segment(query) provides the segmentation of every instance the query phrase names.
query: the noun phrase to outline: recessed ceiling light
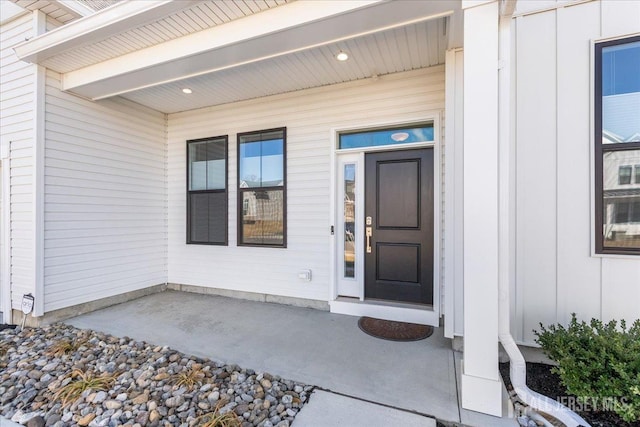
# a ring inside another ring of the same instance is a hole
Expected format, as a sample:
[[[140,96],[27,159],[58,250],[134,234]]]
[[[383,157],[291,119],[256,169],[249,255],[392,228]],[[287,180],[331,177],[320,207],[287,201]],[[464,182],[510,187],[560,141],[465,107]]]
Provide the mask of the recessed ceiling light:
[[[345,52],[343,51],[341,51],[337,53],[335,57],[338,61],[345,61],[349,59],[349,55]]]
[[[192,94],[192,89],[188,88],[183,88],[182,91],[183,93],[188,94]]]
[[[399,142],[405,141],[409,136],[409,134],[405,132],[397,132],[393,134],[392,133],[391,137],[394,141]]]

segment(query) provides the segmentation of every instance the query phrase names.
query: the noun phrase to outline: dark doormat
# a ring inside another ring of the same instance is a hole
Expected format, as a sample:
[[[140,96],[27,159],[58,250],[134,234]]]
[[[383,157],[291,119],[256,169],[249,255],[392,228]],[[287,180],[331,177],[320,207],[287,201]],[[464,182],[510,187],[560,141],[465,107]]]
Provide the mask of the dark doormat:
[[[364,332],[374,337],[394,341],[415,341],[425,339],[432,335],[433,331],[433,327],[424,325],[378,319],[367,317],[361,317],[358,322],[359,328]]]

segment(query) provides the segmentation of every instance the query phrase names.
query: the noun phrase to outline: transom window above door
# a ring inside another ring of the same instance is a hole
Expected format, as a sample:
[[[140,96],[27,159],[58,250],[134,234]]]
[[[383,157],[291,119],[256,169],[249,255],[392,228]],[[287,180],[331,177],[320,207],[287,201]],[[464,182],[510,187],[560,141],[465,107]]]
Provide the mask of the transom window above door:
[[[430,142],[434,141],[434,128],[433,123],[422,123],[420,124],[410,125],[380,129],[374,129],[363,131],[353,131],[341,132],[339,136],[338,149],[349,149],[380,146]]]

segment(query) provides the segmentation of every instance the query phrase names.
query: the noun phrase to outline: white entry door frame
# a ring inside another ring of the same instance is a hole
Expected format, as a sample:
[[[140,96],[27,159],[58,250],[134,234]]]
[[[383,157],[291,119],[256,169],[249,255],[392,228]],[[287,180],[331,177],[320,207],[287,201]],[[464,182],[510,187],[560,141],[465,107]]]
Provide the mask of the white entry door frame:
[[[338,177],[337,200],[336,244],[337,256],[336,262],[337,268],[336,274],[337,296],[354,297],[364,302],[364,240],[359,237],[364,235],[364,224],[362,220],[364,216],[364,152],[358,153],[348,153],[337,157],[337,173]],[[346,218],[353,216],[354,224],[353,230],[348,230]],[[353,191],[349,191],[347,187],[349,182],[353,182]]]
[[[377,318],[438,326],[440,321],[441,300],[440,283],[440,267],[441,247],[440,242],[441,228],[440,214],[441,210],[440,147],[440,111],[433,114],[401,121],[368,123],[344,128],[332,128],[331,133],[331,188],[330,219],[334,232],[330,247],[331,263],[329,302],[331,312],[350,315],[375,317]],[[433,306],[427,306],[397,302],[365,300],[364,265],[364,212],[365,154],[369,152],[410,149],[429,147],[434,148],[434,225]],[[429,142],[345,149],[338,149],[339,134],[343,132],[363,131],[396,127],[432,121],[434,129],[434,140]],[[350,173],[355,179],[354,245],[355,251],[354,273],[352,278],[346,275],[345,258],[345,194],[346,190],[345,178]]]

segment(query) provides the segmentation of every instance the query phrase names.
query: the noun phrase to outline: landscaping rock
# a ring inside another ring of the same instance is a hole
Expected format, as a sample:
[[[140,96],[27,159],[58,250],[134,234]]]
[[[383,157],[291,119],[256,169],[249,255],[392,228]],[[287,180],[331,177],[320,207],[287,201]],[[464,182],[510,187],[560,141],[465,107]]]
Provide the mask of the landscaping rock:
[[[88,330],[81,330],[65,325],[55,325],[18,331],[11,329],[0,331],[0,341],[8,345],[9,349],[1,358],[0,381],[0,415],[22,424],[34,427],[63,427],[74,425],[85,427],[137,426],[141,427],[172,426],[194,426],[196,418],[219,409],[221,413],[234,412],[239,418],[243,427],[258,426],[288,426],[314,388],[265,373],[182,354],[171,349]],[[91,388],[76,396],[71,396],[65,406],[52,398],[58,392],[83,377],[70,375],[75,368],[84,374],[91,372],[94,378],[112,374],[113,381],[109,389]],[[68,354],[57,357],[47,354],[47,350],[61,340],[77,344],[75,349]],[[197,372],[192,388],[188,375]]]

